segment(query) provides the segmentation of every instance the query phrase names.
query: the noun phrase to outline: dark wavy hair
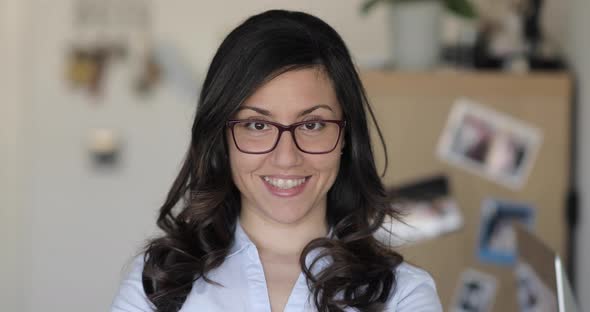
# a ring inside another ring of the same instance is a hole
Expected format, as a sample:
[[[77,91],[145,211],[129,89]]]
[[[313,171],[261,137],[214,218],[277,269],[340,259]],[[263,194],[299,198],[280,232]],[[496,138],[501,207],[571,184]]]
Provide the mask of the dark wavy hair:
[[[318,18],[305,13],[280,10],[270,10],[249,18],[230,33],[221,44],[212,61],[202,88],[192,130],[191,143],[181,169],[172,186],[160,211],[157,224],[165,234],[148,242],[144,251],[143,287],[148,297],[159,312],[179,311],[194,283],[199,277],[210,283],[216,283],[207,278],[207,273],[223,263],[232,244],[241,205],[239,192],[231,179],[225,124],[244,100],[266,82],[287,71],[312,67],[321,69],[331,81],[346,120],[345,143],[337,177],[327,196],[327,220],[334,237],[314,239],[304,249],[300,257],[300,263],[318,311],[340,311],[347,306],[366,311],[379,311],[383,308],[396,284],[395,268],[403,261],[403,257],[374,238],[374,234],[382,225],[387,216],[398,220],[399,215],[391,203],[376,170],[367,121],[367,113],[376,122],[357,72],[345,43],[333,28]],[[315,275],[311,273],[315,260],[309,268],[305,263],[306,255],[315,248],[320,248],[317,260],[328,256],[331,264]],[[377,132],[383,144],[383,138],[378,127]]]

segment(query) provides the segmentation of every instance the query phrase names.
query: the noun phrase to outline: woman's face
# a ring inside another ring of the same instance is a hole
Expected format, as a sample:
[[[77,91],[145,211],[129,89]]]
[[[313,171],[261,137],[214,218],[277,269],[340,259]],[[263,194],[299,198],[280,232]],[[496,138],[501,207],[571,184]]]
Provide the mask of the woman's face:
[[[291,224],[301,223],[313,218],[325,218],[327,193],[333,184],[338,173],[341,153],[343,132],[334,150],[325,154],[307,154],[298,149],[289,131],[283,132],[274,150],[264,154],[248,154],[238,150],[228,129],[227,135],[231,168],[233,181],[241,193],[242,207],[242,214],[253,214],[258,218],[272,223]],[[321,119],[326,120],[342,120],[342,112],[331,83],[324,72],[316,68],[310,68],[285,72],[268,82],[260,88],[243,103],[236,115],[231,119],[259,119],[289,125],[296,122]]]

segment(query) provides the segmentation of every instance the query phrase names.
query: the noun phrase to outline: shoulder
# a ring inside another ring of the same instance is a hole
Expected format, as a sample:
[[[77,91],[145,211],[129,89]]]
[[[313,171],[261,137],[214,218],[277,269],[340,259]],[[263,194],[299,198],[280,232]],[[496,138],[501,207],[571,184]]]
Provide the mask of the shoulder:
[[[113,301],[111,308],[111,312],[150,312],[154,311],[153,306],[147,297],[144,290],[142,280],[142,275],[144,264],[144,255],[142,254],[135,257],[128,267],[128,272],[121,282],[117,293]]]
[[[429,273],[424,270],[410,264],[403,262],[395,268],[396,284],[387,306],[387,311],[391,311],[404,312],[408,311],[417,312],[438,312],[443,310],[437,292],[435,282]]]

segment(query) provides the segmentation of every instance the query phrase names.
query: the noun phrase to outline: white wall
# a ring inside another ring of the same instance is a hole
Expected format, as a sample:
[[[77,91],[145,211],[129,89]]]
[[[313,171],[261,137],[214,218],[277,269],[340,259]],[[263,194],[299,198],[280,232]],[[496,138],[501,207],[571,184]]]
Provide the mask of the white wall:
[[[25,97],[23,86],[26,77],[22,74],[25,65],[22,57],[26,42],[22,35],[27,26],[26,3],[22,2],[3,0],[0,4],[0,156],[0,301],[2,308],[8,311],[25,311],[27,302],[25,294],[28,278],[26,270],[30,245],[28,241],[29,235],[25,221],[27,214],[25,210],[25,179],[27,170],[22,160],[26,155],[24,142],[26,137],[24,131],[25,107],[24,103]]]
[[[579,162],[578,177],[580,195],[580,222],[578,234],[577,251],[578,252],[576,274],[578,297],[581,305],[587,312],[590,308],[590,266],[587,266],[590,262],[590,139],[590,95],[590,20],[587,15],[590,11],[590,0],[570,0],[570,9],[568,45],[568,51],[578,79],[579,96],[578,131],[579,132],[577,157]]]

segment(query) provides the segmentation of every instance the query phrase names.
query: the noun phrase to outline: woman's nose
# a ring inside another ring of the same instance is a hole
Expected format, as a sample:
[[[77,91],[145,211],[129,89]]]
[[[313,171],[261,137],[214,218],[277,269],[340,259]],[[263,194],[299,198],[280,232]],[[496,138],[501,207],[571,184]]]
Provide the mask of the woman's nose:
[[[272,152],[272,156],[274,164],[278,167],[283,167],[288,168],[299,164],[302,158],[301,155],[301,151],[298,149],[291,133],[285,130],[280,136],[278,140],[277,145]]]

